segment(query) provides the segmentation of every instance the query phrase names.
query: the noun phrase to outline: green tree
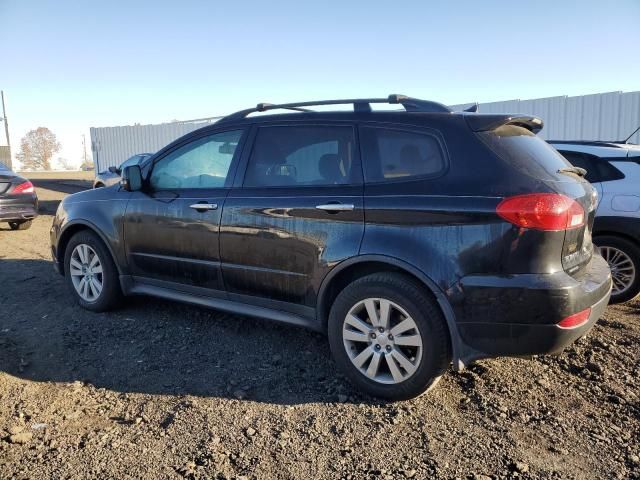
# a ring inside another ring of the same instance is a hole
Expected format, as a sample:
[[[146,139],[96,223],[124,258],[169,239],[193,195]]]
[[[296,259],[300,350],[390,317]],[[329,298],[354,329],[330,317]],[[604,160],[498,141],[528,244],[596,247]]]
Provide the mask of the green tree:
[[[55,134],[45,127],[40,127],[30,131],[22,138],[20,150],[16,157],[21,163],[24,170],[36,170],[40,169],[47,170],[51,170],[51,160],[54,154],[60,150],[60,145],[56,138]]]

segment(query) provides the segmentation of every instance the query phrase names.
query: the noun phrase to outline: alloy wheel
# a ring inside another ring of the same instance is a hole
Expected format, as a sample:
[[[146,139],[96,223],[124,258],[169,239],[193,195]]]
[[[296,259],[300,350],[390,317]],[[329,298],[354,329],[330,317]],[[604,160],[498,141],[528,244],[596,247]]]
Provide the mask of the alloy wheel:
[[[381,384],[395,384],[405,381],[417,371],[423,352],[423,343],[417,324],[405,310],[397,304],[385,298],[368,298],[355,304],[344,318],[342,335],[344,346],[353,365],[368,378]]]
[[[611,270],[613,284],[612,291],[612,295],[619,295],[627,291],[635,281],[636,271],[633,261],[625,252],[617,248],[610,246],[601,246],[600,251],[603,257],[608,263]]]
[[[96,301],[102,292],[104,279],[103,274],[103,267],[99,257],[95,250],[90,246],[86,244],[78,244],[74,249],[70,258],[69,272],[74,287],[79,296],[86,302],[92,302]]]

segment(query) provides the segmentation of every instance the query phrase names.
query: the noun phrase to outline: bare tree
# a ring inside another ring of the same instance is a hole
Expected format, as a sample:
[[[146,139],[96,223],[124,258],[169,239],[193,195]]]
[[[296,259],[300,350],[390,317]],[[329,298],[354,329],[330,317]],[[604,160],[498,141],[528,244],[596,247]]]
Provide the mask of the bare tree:
[[[60,150],[60,145],[57,141],[55,134],[45,127],[40,127],[30,131],[22,138],[20,150],[16,157],[21,163],[24,170],[35,170],[39,169],[50,170],[51,166],[51,160],[54,154]]]

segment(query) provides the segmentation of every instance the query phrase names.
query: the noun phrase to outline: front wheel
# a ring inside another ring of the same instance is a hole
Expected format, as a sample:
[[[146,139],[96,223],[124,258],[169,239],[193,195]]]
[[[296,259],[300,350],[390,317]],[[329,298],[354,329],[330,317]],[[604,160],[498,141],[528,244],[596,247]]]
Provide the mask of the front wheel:
[[[409,277],[394,273],[381,273],[366,276],[353,282],[338,295],[331,309],[328,326],[328,331],[330,346],[337,365],[356,387],[373,396],[394,400],[403,400],[415,397],[427,391],[437,383],[450,361],[450,344],[444,317],[437,303],[423,287]]]
[[[636,244],[624,238],[608,235],[596,237],[594,241],[599,248],[603,257],[608,263],[611,270],[613,284],[610,303],[621,303],[632,299],[640,293],[640,247]]]
[[[82,231],[75,234],[68,243],[65,250],[64,269],[66,279],[69,289],[76,300],[83,308],[97,312],[107,311],[118,305],[122,295],[120,288],[118,271],[108,250],[102,240],[93,233],[88,231]]]

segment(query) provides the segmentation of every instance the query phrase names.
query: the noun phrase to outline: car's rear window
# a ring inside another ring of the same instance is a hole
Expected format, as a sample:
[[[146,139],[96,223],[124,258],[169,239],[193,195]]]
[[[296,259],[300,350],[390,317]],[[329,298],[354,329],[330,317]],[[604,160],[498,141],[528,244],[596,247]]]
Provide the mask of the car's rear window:
[[[561,169],[571,166],[567,160],[546,142],[524,127],[512,125],[504,125],[491,131],[479,132],[478,135],[491,150],[507,162],[535,176],[540,176],[541,170],[553,176]]]

